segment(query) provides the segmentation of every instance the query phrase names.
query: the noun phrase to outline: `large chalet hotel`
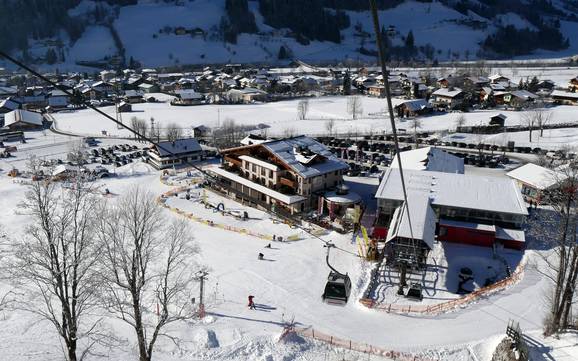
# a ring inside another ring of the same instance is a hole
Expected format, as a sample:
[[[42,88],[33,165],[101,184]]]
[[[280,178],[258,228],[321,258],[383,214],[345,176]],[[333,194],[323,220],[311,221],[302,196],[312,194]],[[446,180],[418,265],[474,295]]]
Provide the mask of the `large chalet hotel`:
[[[339,160],[324,146],[318,142],[306,136],[285,139],[266,141],[262,143],[233,148],[221,151],[222,157],[222,166],[210,168],[210,172],[218,179],[216,186],[229,195],[269,209],[273,209],[277,212],[295,214],[308,211],[317,207],[319,200],[325,192],[336,188],[342,184],[343,174],[348,168],[347,164]]]

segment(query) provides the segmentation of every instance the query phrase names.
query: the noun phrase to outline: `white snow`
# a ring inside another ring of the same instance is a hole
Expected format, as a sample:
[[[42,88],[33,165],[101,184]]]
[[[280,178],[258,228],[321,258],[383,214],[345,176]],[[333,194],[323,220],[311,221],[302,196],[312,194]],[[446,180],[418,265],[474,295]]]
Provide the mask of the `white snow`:
[[[299,241],[276,242],[191,221],[192,232],[201,250],[203,262],[211,266],[206,292],[208,317],[203,321],[174,324],[169,331],[181,340],[178,347],[170,341],[161,338],[154,355],[159,361],[194,360],[365,360],[369,356],[346,351],[298,337],[287,343],[277,343],[285,321],[295,318],[298,327],[306,327],[360,344],[367,344],[395,350],[422,353],[441,360],[470,360],[472,352],[480,360],[490,360],[492,349],[503,335],[509,319],[519,320],[523,330],[539,343],[531,351],[557,359],[574,359],[578,353],[576,334],[565,334],[560,340],[544,339],[540,336],[545,307],[542,297],[550,282],[533,267],[526,267],[522,280],[505,290],[450,313],[436,316],[402,316],[365,308],[356,301],[364,291],[374,264],[355,257],[357,250],[350,234],[331,233],[320,237],[351,253],[335,250],[331,254],[331,264],[351,276],[353,286],[351,299],[343,308],[322,303],[321,295],[329,270],[324,262],[326,250],[322,241],[288,225],[276,221],[264,213],[208,192],[208,200],[212,203],[224,202],[226,210],[234,214],[247,210],[250,219],[245,221],[207,209],[198,201],[202,191],[193,190],[195,198],[192,202],[182,198],[183,194],[166,200],[168,205],[212,222],[259,233],[289,236],[299,234]],[[301,132],[324,132],[325,120],[335,116],[340,131],[384,129],[384,99],[363,98],[364,118],[354,122],[346,116],[346,98],[311,99],[309,120],[296,122],[296,101],[242,106],[205,106],[183,109],[172,108],[167,104],[139,104],[134,115],[147,119],[152,115],[161,124],[174,120],[183,125],[217,124],[217,109],[244,124],[268,123],[279,133],[291,125]],[[22,236],[31,216],[22,213],[18,208],[26,190],[19,179],[8,178],[5,173],[15,166],[23,170],[27,155],[34,154],[42,158],[65,157],[70,147],[80,138],[41,132],[27,132],[27,144],[19,144],[15,157],[0,160],[0,241],[2,245]],[[19,310],[2,309],[0,313],[0,337],[4,342],[2,357],[17,361],[62,360],[62,349],[53,326]],[[477,276],[476,285],[483,284],[488,262],[493,262],[491,250],[461,245],[434,248],[432,256],[440,266],[427,278],[432,286],[426,295],[428,304],[455,298],[456,274],[460,267],[471,266]],[[117,168],[117,177],[98,181],[96,186],[108,188],[113,194],[122,195],[135,183],[159,195],[172,189],[159,181],[160,173],[140,162]],[[55,114],[60,129],[85,134],[99,134],[101,129],[108,129],[113,133],[125,134],[87,110],[78,112]],[[104,322],[124,341],[120,347],[107,352],[108,357],[115,360],[136,359],[136,342],[132,329],[106,316]],[[351,190],[369,201],[376,186],[376,178],[346,178]],[[424,129],[448,129],[460,114],[446,114],[423,118]],[[577,107],[557,107],[553,109],[556,121],[573,120]],[[529,240],[525,256],[530,264],[541,265],[540,250]],[[474,125],[495,115],[495,111],[465,113],[468,124]],[[551,137],[571,134],[566,139],[578,142],[578,130],[552,130]],[[255,302],[263,306],[258,311],[248,310],[245,303],[249,294],[255,295]],[[500,174],[503,181],[505,170],[476,169],[477,174]],[[514,264],[520,259],[521,252],[501,254]],[[12,289],[7,279],[0,282],[0,296]],[[491,200],[493,206],[506,207],[510,199]],[[514,125],[521,113],[504,112]],[[125,140],[103,139],[105,145],[129,142]],[[449,185],[455,192],[447,196],[453,199],[464,196]],[[503,183],[489,179],[492,191]],[[270,261],[257,261],[259,251]],[[182,217],[167,210],[166,217]],[[378,117],[367,115],[382,112]],[[263,247],[272,242],[272,249]],[[374,201],[368,208],[377,207]],[[409,302],[400,298],[399,303]]]

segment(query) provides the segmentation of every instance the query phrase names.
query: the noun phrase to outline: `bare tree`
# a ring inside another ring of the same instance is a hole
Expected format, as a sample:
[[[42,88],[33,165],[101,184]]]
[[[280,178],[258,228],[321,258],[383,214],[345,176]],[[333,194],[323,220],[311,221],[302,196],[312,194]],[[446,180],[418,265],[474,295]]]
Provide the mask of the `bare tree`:
[[[577,240],[578,214],[578,207],[576,200],[578,185],[578,170],[573,166],[559,168],[552,176],[555,183],[543,196],[543,201],[551,206],[551,210],[541,210],[533,219],[533,226],[531,232],[533,238],[551,247],[551,251],[538,253],[542,257],[543,265],[536,268],[544,277],[550,281],[551,287],[546,297],[549,304],[549,308],[545,323],[545,333],[549,335],[565,330],[571,323],[570,317],[573,306],[578,278],[578,245]]]
[[[414,137],[414,141],[416,145],[416,149],[418,144],[417,141],[418,137],[417,134],[418,128],[419,130],[422,126],[421,120],[418,118],[412,118],[410,122],[410,127],[413,128]]]
[[[303,120],[306,119],[309,108],[309,100],[307,99],[303,99],[299,101],[297,105],[297,111],[299,120]]]
[[[66,347],[66,359],[70,361],[81,360],[88,355],[99,340],[100,319],[89,318],[89,314],[96,306],[100,288],[97,265],[99,251],[94,235],[95,223],[94,212],[96,203],[89,187],[79,176],[73,182],[73,187],[64,190],[56,184],[48,180],[33,181],[29,186],[24,199],[20,206],[23,212],[31,216],[32,223],[26,228],[26,236],[21,240],[14,243],[12,260],[6,264],[8,271],[21,294],[17,298],[14,303],[17,307],[38,315],[52,324]],[[37,159],[31,159],[30,164],[30,171],[39,178],[42,176]]]
[[[165,135],[168,141],[173,142],[177,140],[182,138],[183,134],[182,129],[175,123],[169,123],[165,131]]]
[[[335,126],[335,119],[330,119],[325,122],[325,129],[327,130],[328,134],[331,137],[333,135],[333,131]]]
[[[234,119],[230,118],[226,118],[223,122],[221,127],[213,131],[213,137],[214,145],[219,148],[226,147],[237,146],[240,142],[245,136],[245,131],[243,127],[237,124]]]
[[[131,128],[133,128],[137,133],[142,135],[143,136],[147,136],[148,130],[148,126],[145,120],[137,118],[138,117],[133,116],[132,118],[131,116]],[[144,139],[140,139],[138,140],[142,140]],[[135,137],[137,137],[136,134]]]
[[[464,126],[466,123],[466,119],[464,115],[462,114],[460,114],[456,119],[455,123],[457,132],[458,128]]]
[[[103,275],[105,287],[104,298],[108,310],[133,328],[137,339],[140,361],[150,361],[158,338],[165,336],[176,342],[177,338],[165,332],[165,326],[178,321],[192,318],[197,314],[192,303],[190,290],[196,267],[193,260],[197,251],[192,242],[191,232],[184,220],[167,223],[154,199],[153,195],[138,188],[133,188],[113,205],[103,206],[100,213],[97,232],[103,252]]]
[[[87,147],[85,142],[81,139],[78,139],[71,142],[69,146],[69,151],[67,155],[67,160],[79,165],[86,163],[87,153]]]
[[[529,141],[532,142],[532,133],[535,128],[538,128],[540,131],[540,137],[544,136],[543,135],[543,131],[547,124],[551,121],[552,117],[552,113],[544,108],[542,103],[536,105],[533,109],[525,111],[522,115],[522,120],[525,125],[529,128]]]
[[[348,98],[347,108],[348,114],[350,114],[351,115],[353,120],[354,120],[358,119],[360,115],[361,116],[363,112],[363,108],[361,98],[357,96],[353,96]]]

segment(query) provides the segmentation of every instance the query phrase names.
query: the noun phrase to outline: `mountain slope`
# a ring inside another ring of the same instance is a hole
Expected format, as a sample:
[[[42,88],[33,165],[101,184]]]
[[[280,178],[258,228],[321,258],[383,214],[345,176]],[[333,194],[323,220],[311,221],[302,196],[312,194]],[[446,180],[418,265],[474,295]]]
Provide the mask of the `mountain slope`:
[[[12,52],[32,63],[47,63],[60,68],[73,68],[78,61],[95,66],[107,66],[136,61],[145,66],[162,66],[184,64],[241,62],[277,63],[282,58],[297,58],[312,62],[374,61],[376,48],[370,14],[363,2],[348,0],[310,0],[308,9],[301,0],[289,2],[294,8],[279,8],[274,0],[109,0],[105,1],[83,0],[67,0],[69,9],[66,15],[70,22],[85,24],[79,38],[65,30],[29,38],[25,52],[16,44]],[[503,2],[492,0],[468,0],[418,1],[380,0],[380,19],[388,39],[387,45],[392,59],[406,59],[411,58],[437,60],[511,57],[522,55],[526,57],[557,57],[578,53],[578,23],[574,22],[578,8],[576,0],[514,0]],[[311,26],[312,21],[306,16],[315,16],[316,22],[322,30]],[[241,15],[231,16],[231,8],[241,9]],[[267,11],[267,4],[277,11],[273,16]],[[243,6],[248,6],[248,13],[242,13]],[[237,29],[243,29],[252,33],[240,33]],[[406,39],[411,31],[413,42]]]

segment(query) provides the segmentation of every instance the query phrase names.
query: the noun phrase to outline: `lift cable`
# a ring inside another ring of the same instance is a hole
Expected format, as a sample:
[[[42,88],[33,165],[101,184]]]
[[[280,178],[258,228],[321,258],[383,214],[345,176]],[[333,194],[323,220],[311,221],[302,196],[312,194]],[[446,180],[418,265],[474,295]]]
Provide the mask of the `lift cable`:
[[[392,103],[389,79],[389,72],[388,72],[385,60],[385,52],[383,48],[383,43],[381,37],[379,20],[377,6],[375,0],[369,0],[371,9],[378,51],[379,59],[386,95],[390,122],[392,129],[393,137],[399,171],[405,205],[410,233],[413,242],[414,237],[409,208],[407,192],[404,175],[400,153],[399,143]]]
[[[95,111],[109,120],[127,130],[137,136],[137,137],[146,141],[161,149],[169,154],[174,156],[176,155],[172,150],[165,147],[146,135],[140,133],[131,127],[118,120],[86,101],[81,94],[82,103],[89,108]],[[0,57],[3,57],[14,64],[25,70],[34,76],[42,80],[71,97],[75,97],[78,96],[66,88],[55,82],[12,57],[0,49]],[[195,164],[188,160],[185,160],[185,163],[209,178],[215,181],[219,179]],[[324,242],[326,246],[331,241],[327,241],[316,235],[300,225],[295,225],[300,229],[312,237]],[[357,257],[362,257],[357,254],[342,248],[333,245],[333,248]],[[233,191],[233,188],[221,182],[218,183]]]
[[[375,0],[369,0],[373,19],[374,28],[376,39],[381,70],[384,83],[389,114],[390,124],[391,124],[395,148],[400,176],[404,199],[406,206],[409,226],[412,239],[413,239],[413,233],[409,210],[408,198],[400,153],[399,143],[393,110],[389,80],[389,75],[386,64],[384,51],[381,37],[377,6]]]

